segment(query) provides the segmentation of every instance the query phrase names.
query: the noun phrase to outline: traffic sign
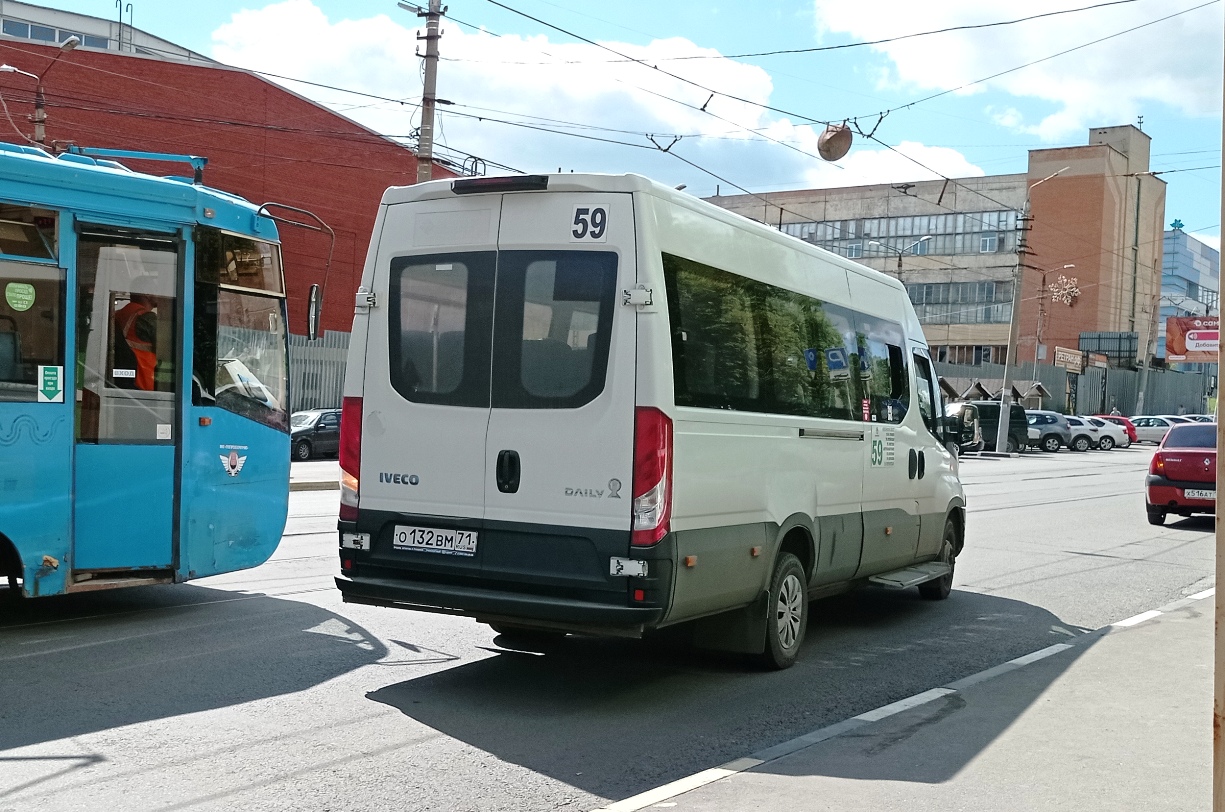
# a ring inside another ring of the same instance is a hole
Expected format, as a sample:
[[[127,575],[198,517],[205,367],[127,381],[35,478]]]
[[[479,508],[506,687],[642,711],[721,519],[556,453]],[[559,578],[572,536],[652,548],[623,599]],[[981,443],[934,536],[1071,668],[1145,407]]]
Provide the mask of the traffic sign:
[[[828,368],[831,380],[840,380],[850,378],[849,362],[847,353],[845,348],[841,347],[834,347],[825,350],[826,363]]]

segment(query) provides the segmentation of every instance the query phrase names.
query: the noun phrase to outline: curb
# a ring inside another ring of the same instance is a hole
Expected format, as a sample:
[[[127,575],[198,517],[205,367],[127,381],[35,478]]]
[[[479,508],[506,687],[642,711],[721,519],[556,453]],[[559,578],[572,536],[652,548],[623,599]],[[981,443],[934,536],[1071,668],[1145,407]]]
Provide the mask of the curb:
[[[800,736],[716,767],[702,771],[637,795],[599,807],[593,812],[635,812],[729,777],[755,768],[840,735],[941,698],[1075,647],[1082,641],[1135,626],[1215,595],[1215,587],[1173,602],[1154,610],[1150,610],[1086,633],[1074,643],[1055,644],[949,683],[894,702]]]
[[[307,481],[289,482],[289,488],[290,492],[305,491],[318,491],[339,490],[339,481]]]

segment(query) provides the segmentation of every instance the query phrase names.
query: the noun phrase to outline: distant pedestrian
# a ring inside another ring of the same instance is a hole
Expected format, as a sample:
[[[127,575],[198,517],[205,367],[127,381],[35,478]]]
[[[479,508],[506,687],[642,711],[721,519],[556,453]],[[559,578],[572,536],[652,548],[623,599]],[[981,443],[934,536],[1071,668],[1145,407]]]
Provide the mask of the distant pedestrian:
[[[1122,414],[1121,413],[1117,406],[1112,408],[1110,414],[1113,416],[1119,416]]]
[[[1177,415],[1186,415],[1186,408],[1183,404],[1179,404],[1177,412]]]

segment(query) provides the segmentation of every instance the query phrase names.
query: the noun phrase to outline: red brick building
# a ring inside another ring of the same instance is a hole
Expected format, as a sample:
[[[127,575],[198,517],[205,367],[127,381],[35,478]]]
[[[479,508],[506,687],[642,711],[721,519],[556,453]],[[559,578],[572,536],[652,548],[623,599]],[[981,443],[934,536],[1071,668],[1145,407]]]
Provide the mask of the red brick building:
[[[327,222],[337,235],[322,315],[323,330],[350,331],[354,294],[364,261],[378,203],[386,187],[416,182],[416,156],[409,149],[250,72],[210,63],[179,61],[79,47],[63,55],[44,81],[47,114],[46,143],[199,155],[209,158],[204,184],[242,196],[256,204],[273,201],[309,210]],[[281,227],[291,332],[305,333],[307,290],[312,283],[322,282],[328,238],[299,229]],[[0,90],[12,120],[0,119],[0,140],[24,144],[31,131],[35,80],[15,73],[0,73]],[[0,39],[0,62],[40,75],[59,51],[58,47],[7,38]],[[190,167],[124,160],[131,169],[158,174],[190,175]],[[436,163],[433,177],[450,177],[457,174]]]

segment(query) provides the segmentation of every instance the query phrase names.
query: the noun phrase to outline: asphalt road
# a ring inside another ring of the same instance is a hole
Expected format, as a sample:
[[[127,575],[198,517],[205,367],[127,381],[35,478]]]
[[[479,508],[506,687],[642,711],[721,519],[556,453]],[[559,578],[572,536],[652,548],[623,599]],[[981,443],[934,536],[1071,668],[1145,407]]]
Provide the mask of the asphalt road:
[[[336,491],[293,493],[287,534],[273,559],[260,568],[176,586],[123,590],[35,601],[0,600],[0,810],[588,810],[738,757],[1207,588],[1213,584],[1213,525],[1210,519],[1172,520],[1162,529],[1145,523],[1141,488],[1151,448],[962,461],[970,505],[966,550],[959,560],[954,595],[943,603],[922,602],[915,591],[868,589],[816,603],[800,662],[785,673],[758,673],[736,657],[633,642],[572,639],[548,655],[502,649],[489,628],[464,619],[342,604],[334,588]]]

